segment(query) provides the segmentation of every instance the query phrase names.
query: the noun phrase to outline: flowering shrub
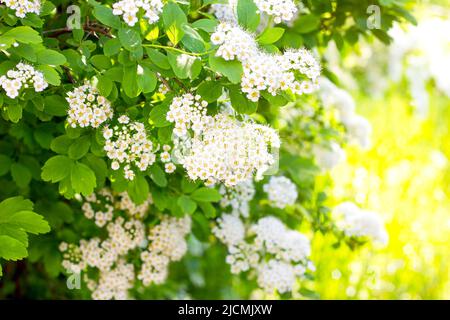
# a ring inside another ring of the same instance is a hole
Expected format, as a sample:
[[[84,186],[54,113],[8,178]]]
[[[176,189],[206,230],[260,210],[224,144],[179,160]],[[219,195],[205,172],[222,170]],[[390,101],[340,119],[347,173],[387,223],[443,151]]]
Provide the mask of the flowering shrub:
[[[317,232],[333,234],[337,244],[345,244],[354,249],[373,240],[387,242],[387,236],[378,215],[348,206],[331,209],[326,206],[326,187],[315,180],[345,157],[343,146],[354,141],[366,149],[370,146],[370,123],[357,113],[351,96],[339,88],[321,52],[330,43],[350,47],[363,35],[385,39],[394,19],[410,18],[408,12],[395,1],[382,1],[386,15],[383,29],[372,30],[357,22],[365,18],[365,4],[338,0],[337,7],[324,0],[305,2],[280,0],[262,1],[175,1],[145,0],[95,1],[1,1],[0,107],[0,183],[0,240],[0,273],[7,283],[18,272],[24,287],[36,286],[28,295],[43,298],[55,296],[98,299],[220,297],[227,291],[238,297],[258,296],[286,298],[311,295],[307,284],[314,279],[311,242]],[[81,281],[80,290],[68,290],[66,283],[78,276]],[[50,282],[55,291],[41,292]],[[236,290],[233,279],[240,279],[241,287]],[[331,211],[343,213],[335,218]]]

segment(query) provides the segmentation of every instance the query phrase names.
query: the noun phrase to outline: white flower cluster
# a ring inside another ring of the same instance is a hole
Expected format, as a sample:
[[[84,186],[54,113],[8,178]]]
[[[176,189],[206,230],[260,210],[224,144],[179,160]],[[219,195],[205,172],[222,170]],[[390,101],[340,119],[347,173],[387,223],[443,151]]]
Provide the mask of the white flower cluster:
[[[320,97],[326,108],[335,108],[338,113],[339,119],[344,126],[351,141],[358,143],[361,147],[366,149],[370,147],[370,138],[372,130],[370,123],[363,117],[355,113],[355,102],[351,95],[346,91],[339,88],[326,78],[320,78]]]
[[[105,226],[108,222],[112,221],[115,210],[120,210],[126,213],[127,215],[141,219],[147,214],[149,207],[153,202],[153,201],[150,193],[148,199],[138,206],[132,201],[127,192],[122,192],[115,197],[109,188],[103,188],[101,190],[86,197],[84,202],[81,207],[85,217],[88,219],[94,219],[97,226],[101,228]]]
[[[133,180],[135,176],[135,172],[133,167],[137,167],[140,171],[144,171],[155,162],[156,158],[155,151],[155,147],[152,141],[148,138],[145,126],[140,122],[131,122],[127,116],[124,115],[118,118],[119,123],[113,127],[105,126],[103,130],[103,136],[106,140],[104,148],[108,158],[112,160],[111,167],[114,171],[123,167],[124,173],[124,177],[128,180]]]
[[[263,52],[259,49],[254,36],[245,31],[237,25],[227,22],[222,22],[217,27],[215,31],[211,36],[212,43],[219,46],[215,55],[227,60],[232,60],[237,59],[242,63],[244,72],[242,77],[241,86],[242,91],[247,94],[248,99],[255,102],[259,100],[262,91],[266,90],[274,96],[280,91],[284,91],[289,90],[298,95],[312,93],[317,87],[317,80],[320,74],[321,69],[319,64],[311,53],[305,49],[291,49],[287,50],[282,54],[274,55]]]
[[[74,128],[78,126],[83,127],[89,127],[97,128],[102,124],[109,119],[112,119],[113,115],[113,111],[110,102],[105,97],[101,96],[96,88],[92,86],[89,82],[85,82],[82,86],[75,88],[74,90],[67,93],[67,100],[69,104],[68,117],[68,123]]]
[[[25,88],[33,87],[35,92],[40,92],[47,88],[48,84],[45,80],[43,74],[40,72],[35,70],[33,66],[23,63],[18,63],[14,69],[7,71],[6,75],[0,76],[0,85],[5,91],[7,96],[13,99],[18,96],[22,88],[27,89]]]
[[[90,211],[93,206],[113,208],[113,214],[116,218],[106,224],[107,237],[103,240],[97,237],[86,240],[81,240],[78,245],[62,242],[59,247],[63,257],[62,265],[68,272],[79,273],[89,268],[98,269],[98,278],[94,279],[86,276],[91,273],[85,273],[84,279],[94,299],[127,299],[129,290],[135,285],[135,278],[141,279],[145,287],[153,283],[160,284],[164,282],[168,275],[168,269],[170,261],[178,261],[184,256],[187,250],[187,244],[184,238],[190,231],[191,227],[190,217],[179,218],[164,216],[160,223],[147,230],[143,221],[138,219],[144,216],[149,207],[151,197],[143,204],[138,206],[132,202],[127,193],[120,193],[116,198],[107,188],[97,194],[89,196]],[[139,273],[135,275],[134,263],[129,260],[130,256],[134,257],[140,253],[142,268]]]
[[[122,15],[124,22],[130,26],[134,26],[138,21],[138,14],[141,8],[144,12],[144,18],[146,18],[150,24],[156,23],[159,19],[159,16],[162,12],[163,6],[163,2],[160,0],[122,0],[113,4],[113,14],[118,16]]]
[[[297,16],[298,8],[293,0],[256,0],[254,1],[260,12],[274,17],[274,22],[278,24],[282,22],[282,21],[287,22],[291,20]],[[210,12],[214,14],[217,19],[221,21],[227,21],[236,22],[236,16],[237,0],[228,0],[228,3],[212,4]]]
[[[175,135],[181,135],[174,141],[177,151],[188,149],[187,153],[179,155],[178,160],[183,166],[192,180],[202,179],[208,186],[218,182],[223,182],[227,187],[234,186],[243,181],[250,179],[256,172],[256,178],[261,179],[263,175],[275,162],[274,150],[280,147],[280,140],[275,130],[265,126],[248,122],[240,122],[233,117],[223,112],[213,116],[206,116],[206,105],[200,101],[199,96],[193,98],[191,94],[187,94],[180,98],[175,98],[167,115],[168,120],[175,123],[175,127],[180,129],[175,131]],[[193,134],[191,138],[188,128],[192,128]]]
[[[334,207],[333,214],[336,219],[338,228],[340,228],[348,237],[366,237],[370,238],[374,241],[384,245],[388,244],[388,235],[383,222],[378,214],[374,212],[361,209],[355,204],[351,202],[344,202]]]
[[[249,203],[253,198],[255,194],[255,188],[252,180],[247,180],[237,184],[234,188],[227,188],[223,185],[221,185],[219,190],[222,196],[220,202],[221,208],[231,207],[232,210],[231,213],[238,216],[241,215],[244,217],[249,217]]]
[[[329,170],[333,168],[341,162],[346,160],[346,154],[344,150],[335,142],[331,142],[329,146],[315,145],[311,148],[314,155],[317,165],[323,170]]]
[[[211,5],[210,9],[210,13],[213,13],[216,18],[221,21],[237,22],[236,16],[237,0],[228,0],[228,3],[215,3]]]
[[[15,10],[15,15],[20,18],[25,18],[26,14],[29,13],[34,13],[38,15],[39,15],[41,8],[41,2],[38,0],[0,0],[0,3],[4,4],[9,8],[13,10]]]
[[[309,259],[311,251],[310,243],[306,236],[296,231],[287,229],[285,225],[277,218],[270,216],[262,218],[247,228],[237,215],[225,214],[217,220],[217,225],[213,228],[213,232],[221,242],[228,246],[228,255],[225,261],[231,265],[231,272],[236,274],[252,269],[256,271],[258,285],[267,292],[273,292],[277,290],[280,294],[292,291],[298,279],[302,277],[308,269],[314,269]]]
[[[297,12],[297,6],[293,0],[254,0],[255,3],[259,10],[269,15],[274,17],[274,22],[278,24],[284,21],[288,21],[292,20],[295,16]]]
[[[294,204],[297,198],[298,194],[295,184],[291,180],[286,177],[282,176],[272,176],[267,184],[263,185],[263,190],[268,194],[268,198],[272,206],[283,209],[287,206]]]
[[[410,26],[406,29],[397,24],[389,31],[389,35],[393,38],[393,43],[389,46],[388,61],[388,65],[390,78],[394,81],[399,81],[405,75],[409,86],[409,90],[413,105],[417,113],[421,116],[426,116],[429,108],[429,94],[427,90],[427,83],[431,80],[433,80],[437,88],[448,97],[450,97],[450,81],[448,75],[450,72],[450,65],[448,62],[450,58],[450,48],[448,44],[448,35],[450,32],[450,20],[447,18],[440,18],[434,16],[423,19],[417,26]]]
[[[168,269],[170,261],[179,261],[185,254],[187,250],[187,245],[185,237],[191,230],[191,218],[187,215],[182,218],[178,219],[174,217],[164,217],[159,224],[153,227],[150,231],[148,236],[149,244],[147,250],[141,253],[141,259],[143,264],[140,272],[137,277],[147,286],[153,283],[160,284],[164,282],[168,275]]]

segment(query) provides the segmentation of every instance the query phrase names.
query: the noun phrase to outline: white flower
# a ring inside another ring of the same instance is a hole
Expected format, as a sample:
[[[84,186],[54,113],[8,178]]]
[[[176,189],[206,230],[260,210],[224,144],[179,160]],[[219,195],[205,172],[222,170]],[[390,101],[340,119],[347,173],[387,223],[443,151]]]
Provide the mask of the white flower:
[[[228,246],[232,246],[237,245],[243,241],[245,236],[245,228],[243,222],[237,216],[230,214],[224,214],[219,218],[217,220],[217,225],[212,230],[215,236],[223,243]]]
[[[144,14],[144,18],[146,18],[150,24],[156,23],[159,19],[159,16],[162,12],[163,6],[163,2],[160,0],[123,0],[113,3],[113,14],[118,16],[122,15],[124,22],[130,26],[134,26],[138,20],[137,16],[141,10]]]
[[[45,81],[44,76],[40,71],[35,70],[33,66],[23,63],[18,63],[14,69],[7,71],[6,75],[0,77],[0,85],[6,93],[6,95],[12,99],[16,98],[19,95],[22,88],[26,88],[33,87],[35,92],[40,92],[48,87],[48,83]]]
[[[259,100],[262,91],[266,91],[274,96],[280,91],[284,91],[289,90],[298,95],[311,93],[317,86],[317,81],[321,71],[320,66],[311,53],[305,49],[288,49],[282,54],[269,54],[260,50],[253,35],[247,32],[234,23],[226,22],[222,22],[217,27],[215,31],[211,36],[211,43],[219,45],[216,55],[226,60],[239,60],[243,66],[243,74],[241,82],[241,88],[243,92],[247,94],[248,99],[255,102]],[[298,77],[300,73],[304,77]]]
[[[295,270],[293,266],[285,262],[274,260],[269,260],[268,262],[261,265],[258,270],[257,281],[259,286],[263,289],[268,293],[272,293],[277,290],[280,293],[284,293],[291,292],[294,288],[297,279]]]
[[[109,101],[98,93],[98,90],[87,81],[81,86],[73,89],[73,91],[68,92],[66,99],[69,104],[68,117],[68,123],[73,127],[88,127],[97,128],[102,124],[113,117],[113,111]],[[105,139],[111,134],[111,130],[106,128],[103,132]]]
[[[38,15],[39,15],[41,7],[41,2],[38,0],[0,0],[0,3],[4,4],[9,8],[13,10],[15,10],[15,15],[20,18],[25,18],[26,14],[29,13],[34,13]]]
[[[268,198],[272,205],[278,208],[282,209],[289,205],[294,204],[296,200],[298,195],[296,187],[294,183],[289,179],[287,177],[281,176],[278,177],[272,176],[267,184],[263,186],[264,191],[268,194]]]
[[[247,180],[237,184],[236,186],[231,188],[227,188],[222,184],[220,188],[220,193],[222,194],[222,198],[220,202],[221,207],[225,208],[231,205],[232,211],[231,213],[238,216],[241,215],[244,217],[249,217],[249,203],[253,198],[255,194],[255,188],[252,180]]]
[[[166,163],[165,166],[165,172],[170,174],[174,172],[176,170],[176,166],[172,163]]]
[[[388,234],[380,217],[377,213],[370,211],[360,209],[357,205],[351,202],[343,202],[334,208],[333,213],[337,221],[338,226],[348,237],[368,237],[375,241],[384,245],[388,244]]]
[[[103,134],[105,141],[104,149],[108,158],[112,160],[111,169],[116,170],[123,166],[124,176],[127,180],[134,180],[136,170],[144,171],[155,162],[156,158],[155,151],[155,147],[152,142],[148,137],[144,124],[137,122],[131,122],[127,116],[121,116],[119,119],[119,124],[111,128],[107,127],[103,128]]]

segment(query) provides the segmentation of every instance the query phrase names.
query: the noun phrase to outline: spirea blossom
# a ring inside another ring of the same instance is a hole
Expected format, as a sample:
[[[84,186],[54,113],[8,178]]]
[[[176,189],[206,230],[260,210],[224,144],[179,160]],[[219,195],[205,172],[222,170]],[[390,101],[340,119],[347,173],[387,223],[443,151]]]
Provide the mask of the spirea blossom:
[[[312,149],[317,164],[321,169],[325,170],[329,170],[333,168],[341,162],[346,159],[346,155],[344,150],[335,142],[331,142],[329,146],[314,145]]]
[[[386,245],[388,241],[388,235],[383,222],[377,213],[370,211],[361,209],[355,204],[351,202],[343,202],[334,208],[333,213],[336,218],[338,227],[349,237],[367,237],[376,242]]]
[[[26,14],[30,13],[34,13],[38,15],[39,15],[41,8],[41,1],[37,0],[0,0],[0,3],[4,4],[9,8],[15,11],[15,15],[20,18],[25,18]]]
[[[85,197],[85,201],[81,207],[85,217],[88,219],[94,219],[97,226],[102,227],[104,226],[113,219],[114,207],[113,203],[114,199],[112,194],[109,189],[104,188],[97,192]]]
[[[339,88],[326,78],[320,78],[320,97],[322,102],[326,108],[334,108],[338,113],[338,118],[346,129],[348,137],[351,142],[355,142],[365,149],[369,148],[371,141],[370,141],[372,129],[370,124],[367,119],[355,113],[355,102],[351,95],[346,91]]]
[[[144,171],[155,162],[156,158],[155,151],[155,147],[153,143],[148,137],[144,124],[140,122],[131,122],[127,116],[122,116],[118,118],[119,123],[111,128],[106,125],[103,130],[103,137],[106,139],[104,148],[108,158],[112,160],[111,167],[114,171],[123,168],[124,176],[127,180],[134,180],[136,170]]]
[[[235,215],[241,215],[244,217],[249,217],[249,203],[253,198],[255,194],[255,189],[254,184],[252,180],[249,180],[238,183],[235,187],[227,188],[223,185],[221,185],[219,190],[222,196],[220,203],[221,207],[224,208],[231,207],[231,213]]]
[[[210,9],[210,13],[213,13],[216,18],[221,21],[237,22],[236,15],[237,17],[236,12],[237,0],[228,0],[228,3],[215,3],[211,5]]]
[[[43,74],[39,71],[35,70],[33,66],[23,63],[18,63],[15,68],[10,70],[4,75],[0,77],[0,85],[6,93],[6,95],[12,99],[16,98],[20,93],[20,89],[33,88],[35,92],[40,92],[47,88],[48,84],[45,80]]]
[[[183,166],[192,180],[201,179],[209,185],[222,181],[227,186],[235,186],[240,182],[250,179],[255,173],[258,180],[275,163],[276,159],[274,153],[280,146],[280,140],[276,131],[269,127],[249,122],[241,122],[225,112],[212,116],[206,115],[207,103],[198,96],[189,93],[179,97],[174,98],[167,114],[167,120],[175,123],[174,134],[177,159]]]
[[[258,285],[267,292],[277,291],[283,293],[291,291],[299,278],[303,277],[308,268],[312,271],[313,267],[309,259],[311,252],[310,242],[306,236],[296,231],[288,229],[277,217],[269,216],[259,219],[256,223],[246,226],[237,215],[225,214],[218,219],[213,231],[217,238],[228,247],[228,254],[225,261],[230,264],[231,272],[236,274],[252,270],[256,272]]]
[[[317,86],[317,79],[320,74],[320,66],[310,52],[305,49],[291,49],[287,50],[282,54],[269,54],[261,51],[258,47],[253,35],[247,32],[237,25],[229,22],[223,22],[218,25],[215,31],[211,36],[212,43],[219,46],[215,55],[227,60],[239,60],[243,66],[243,74],[241,84],[242,91],[247,94],[247,98],[252,101],[258,101],[262,91],[266,90],[271,94],[275,96],[279,91],[284,91],[289,90],[298,95],[311,93]]]
[[[69,125],[74,128],[78,126],[81,127],[90,127],[97,128],[105,122],[113,117],[113,111],[110,102],[104,97],[100,95],[97,89],[87,82],[85,84],[67,93],[66,99],[69,103],[68,120]]]
[[[138,14],[141,9],[144,14],[143,17],[147,19],[150,25],[151,24],[155,23],[159,20],[159,16],[162,12],[163,6],[163,2],[160,0],[123,0],[113,3],[113,14],[115,15],[122,16],[125,23],[130,26],[134,26],[138,21]]]
[[[291,180],[286,177],[282,176],[272,176],[267,184],[263,185],[263,189],[268,195],[268,199],[273,206],[282,209],[290,205],[294,204],[297,198],[298,194],[295,184]]]
[[[297,11],[297,6],[293,0],[255,0],[254,2],[260,11],[274,17],[274,22],[278,24],[284,21],[290,21],[295,15]]]
[[[189,215],[179,219],[174,217],[164,217],[159,224],[151,228],[148,237],[149,244],[147,249],[141,253],[141,259],[143,263],[138,279],[142,280],[144,285],[149,285],[153,283],[160,284],[166,280],[168,273],[168,268],[170,261],[179,261],[185,254],[187,250],[187,245],[185,237],[191,230],[191,220]]]
[[[90,210],[94,211],[101,207],[113,208],[113,219],[106,224],[106,236],[80,240],[79,245],[63,242],[58,246],[63,256],[62,266],[70,273],[79,273],[84,271],[83,278],[94,299],[130,299],[129,292],[134,286],[137,279],[142,280],[145,287],[153,283],[160,284],[166,280],[170,262],[179,260],[185,255],[187,248],[185,237],[191,230],[191,221],[189,216],[179,218],[164,216],[159,223],[148,229],[141,219],[149,208],[151,197],[141,205],[134,204],[126,193],[113,194],[109,189],[103,189],[99,193],[90,195],[87,202],[91,206]],[[139,256],[142,263],[140,270],[135,273],[134,267],[135,261]],[[96,273],[89,272],[96,269]],[[92,277],[95,273],[99,276]]]

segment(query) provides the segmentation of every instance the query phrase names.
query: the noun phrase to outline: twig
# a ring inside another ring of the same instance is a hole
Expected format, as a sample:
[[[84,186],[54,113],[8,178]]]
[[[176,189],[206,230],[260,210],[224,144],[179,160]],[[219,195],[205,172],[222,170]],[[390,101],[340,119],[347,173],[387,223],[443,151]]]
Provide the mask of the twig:
[[[62,66],[62,67],[64,70],[66,74],[69,81],[73,84],[75,83],[75,81],[71,73],[70,74],[70,69],[66,66]]]
[[[157,74],[157,78],[171,91],[173,91],[173,90],[165,78],[163,77],[158,73],[155,74]]]

